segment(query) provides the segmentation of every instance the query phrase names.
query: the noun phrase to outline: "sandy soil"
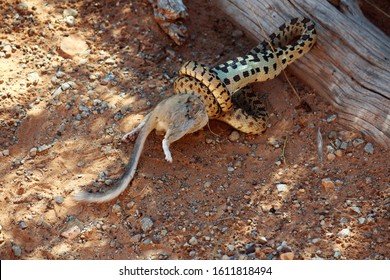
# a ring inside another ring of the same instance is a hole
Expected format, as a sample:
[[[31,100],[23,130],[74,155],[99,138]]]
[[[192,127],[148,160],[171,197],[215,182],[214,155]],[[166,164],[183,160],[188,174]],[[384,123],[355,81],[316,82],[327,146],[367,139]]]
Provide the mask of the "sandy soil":
[[[389,225],[389,152],[356,131],[347,130],[338,123],[337,113],[322,99],[287,71],[288,76],[304,102],[302,106],[283,77],[256,86],[257,91],[265,96],[271,116],[269,129],[262,135],[254,137],[234,132],[233,128],[214,120],[203,130],[185,137],[172,145],[174,163],[166,164],[161,147],[161,137],[153,134],[148,139],[136,176],[131,185],[116,201],[99,205],[76,204],[71,196],[81,190],[95,190],[111,186],[122,173],[132,149],[132,144],[121,144],[120,137],[132,128],[161,100],[172,94],[172,84],[179,68],[186,60],[196,60],[212,65],[244,53],[256,43],[248,41],[209,1],[186,1],[190,16],[185,22],[190,37],[183,46],[177,46],[163,33],[154,20],[152,8],[147,1],[67,1],[63,2],[33,0],[20,4],[13,1],[0,1],[0,71],[0,259],[316,259],[386,259],[390,258]],[[322,132],[324,143],[324,161],[319,163],[316,141],[318,128]],[[66,37],[71,38],[72,51],[82,53],[70,59],[61,49]]]

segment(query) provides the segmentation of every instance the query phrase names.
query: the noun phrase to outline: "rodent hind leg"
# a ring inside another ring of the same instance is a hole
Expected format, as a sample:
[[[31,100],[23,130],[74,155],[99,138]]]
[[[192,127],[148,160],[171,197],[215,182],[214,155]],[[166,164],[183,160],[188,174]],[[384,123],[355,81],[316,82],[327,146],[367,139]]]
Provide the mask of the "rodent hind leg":
[[[173,160],[172,155],[169,148],[172,143],[178,140],[183,137],[183,136],[189,132],[189,130],[183,130],[179,129],[182,127],[177,127],[177,126],[173,129],[174,128],[169,128],[166,133],[164,138],[162,142],[162,146],[165,156],[165,160],[169,162],[172,162]]]
[[[175,107],[175,113],[170,116],[169,126],[167,130],[164,138],[162,142],[162,146],[166,157],[165,158],[168,162],[172,162],[172,157],[171,153],[169,149],[170,144],[178,140],[187,134],[192,133],[202,128],[207,124],[208,120],[208,116],[206,107],[202,100],[198,96],[194,95],[184,95],[180,98],[182,98],[184,102],[177,102],[174,107]]]

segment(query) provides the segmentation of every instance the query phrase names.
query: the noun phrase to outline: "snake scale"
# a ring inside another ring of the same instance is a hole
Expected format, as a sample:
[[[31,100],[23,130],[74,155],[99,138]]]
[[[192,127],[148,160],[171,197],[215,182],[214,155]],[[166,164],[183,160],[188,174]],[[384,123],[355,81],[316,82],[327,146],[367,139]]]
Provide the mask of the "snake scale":
[[[251,83],[273,79],[291,63],[302,56],[311,49],[316,40],[316,30],[312,21],[305,18],[294,18],[281,26],[269,36],[269,41],[263,41],[244,56],[235,58],[215,67],[211,68],[193,61],[189,61],[182,66],[179,72],[179,77],[175,80],[174,87],[175,94],[159,103],[144,119],[136,128],[124,136],[123,140],[134,139],[138,135],[128,164],[123,175],[117,184],[105,192],[98,192],[94,193],[84,192],[76,194],[75,199],[86,202],[104,202],[114,199],[122,193],[133,179],[147,136],[154,129],[166,132],[162,145],[167,161],[172,163],[172,158],[169,148],[170,144],[187,134],[194,132],[204,127],[210,118],[226,122],[238,130],[247,133],[258,134],[266,130],[267,115],[265,107],[258,97],[251,90],[249,86]]]
[[[212,68],[206,66],[193,61],[189,61],[183,65],[179,72],[180,76],[176,80],[174,86],[175,94],[188,93],[199,94],[207,106],[208,115],[210,119],[217,119],[225,122],[244,133],[261,134],[266,128],[267,114],[264,106],[257,96],[251,92],[248,84],[265,81],[275,78],[286,67],[309,51],[315,43],[317,35],[314,24],[309,18],[294,18],[280,26],[276,31],[269,36],[269,42],[265,40],[242,57],[238,57]]]

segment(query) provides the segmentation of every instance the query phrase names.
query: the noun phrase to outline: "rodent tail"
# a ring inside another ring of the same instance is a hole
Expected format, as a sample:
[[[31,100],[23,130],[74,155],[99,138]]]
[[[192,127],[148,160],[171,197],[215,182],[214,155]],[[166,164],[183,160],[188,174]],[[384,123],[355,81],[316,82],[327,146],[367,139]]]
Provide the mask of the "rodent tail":
[[[129,162],[125,169],[125,171],[123,175],[119,181],[115,186],[103,193],[98,192],[96,193],[83,192],[77,193],[74,197],[75,200],[84,202],[93,203],[101,203],[109,201],[119,196],[127,187],[132,180],[136,171],[139,160],[147,137],[154,128],[155,126],[156,119],[151,113],[147,118],[144,126],[140,131],[135,143]]]

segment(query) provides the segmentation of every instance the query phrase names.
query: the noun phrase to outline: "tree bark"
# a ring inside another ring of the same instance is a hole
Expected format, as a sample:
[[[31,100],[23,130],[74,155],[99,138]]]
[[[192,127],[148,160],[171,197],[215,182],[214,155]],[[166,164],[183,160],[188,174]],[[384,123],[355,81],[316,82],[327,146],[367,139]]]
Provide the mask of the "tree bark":
[[[300,16],[310,17],[315,23],[318,35],[317,43],[312,50],[297,62],[288,67],[296,76],[304,81],[313,88],[336,108],[341,123],[359,130],[387,148],[390,148],[390,38],[365,18],[358,5],[356,0],[341,0],[337,8],[326,1],[304,0],[216,0],[216,6],[225,12],[235,22],[243,28],[249,36],[257,41],[264,39],[259,23],[261,24],[267,34],[269,34],[288,19]]]

